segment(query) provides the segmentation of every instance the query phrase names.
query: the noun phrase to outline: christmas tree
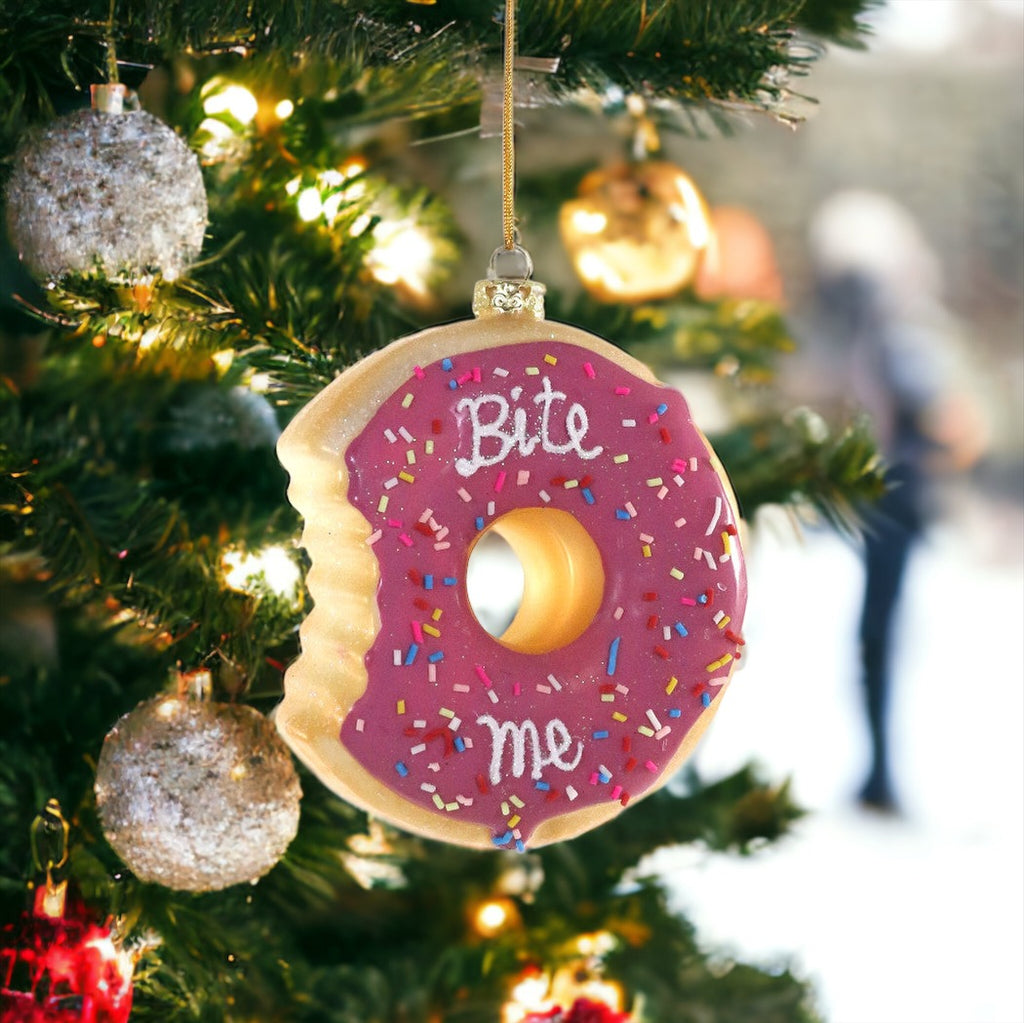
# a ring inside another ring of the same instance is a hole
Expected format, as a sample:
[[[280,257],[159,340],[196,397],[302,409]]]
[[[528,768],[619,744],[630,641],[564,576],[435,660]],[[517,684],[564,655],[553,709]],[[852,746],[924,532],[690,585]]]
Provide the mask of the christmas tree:
[[[318,3],[18,2],[0,10],[0,131],[10,243],[3,255],[0,519],[1,920],[24,914],[26,879],[46,889],[65,878],[135,961],[133,1020],[518,1021],[529,1016],[583,1020],[814,1020],[813,996],[799,978],[709,956],[686,921],[669,911],[663,883],[637,869],[645,855],[668,843],[695,842],[741,854],[782,834],[797,814],[784,784],[748,769],[708,786],[689,773],[582,837],[521,853],[465,849],[411,835],[340,800],[299,764],[303,802],[292,839],[295,785],[265,718],[278,705],[307,607],[300,519],[284,497],[288,479],[274,452],[281,428],[343,370],[404,334],[467,315],[470,292],[500,237],[501,11],[493,4],[400,0]],[[825,41],[856,46],[862,0],[524,3],[518,17],[519,224],[548,289],[548,316],[596,333],[668,371],[701,371],[723,395],[732,423],[711,436],[748,520],[764,504],[783,503],[847,529],[884,482],[868,429],[789,410],[770,384],[791,343],[776,292],[709,276],[708,242],[643,227],[639,280],[557,229],[584,198],[593,161],[530,146],[530,128],[572,112],[574,130],[605,138],[625,171],[596,167],[599,184],[620,181],[648,202],[660,186],[642,176],[677,140],[730,131],[737,110],[798,122],[796,90]],[[79,988],[47,1015],[29,1016],[12,994],[21,957],[5,954],[4,1019],[88,1019]],[[175,845],[182,786],[201,800],[212,853]],[[216,764],[224,749],[250,752],[251,785],[218,788]],[[41,853],[39,834],[61,832],[55,797],[70,821],[65,849]],[[174,692],[212,689],[214,704],[183,705]],[[158,727],[189,705],[179,742]],[[154,718],[115,724],[144,700]],[[148,119],[117,120],[137,99]]]

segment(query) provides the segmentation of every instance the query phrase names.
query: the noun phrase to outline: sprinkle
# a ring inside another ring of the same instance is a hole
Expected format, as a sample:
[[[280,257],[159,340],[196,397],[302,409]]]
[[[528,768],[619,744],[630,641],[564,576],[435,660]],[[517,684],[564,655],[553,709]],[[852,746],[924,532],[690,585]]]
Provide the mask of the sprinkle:
[[[495,512],[495,501],[489,501],[487,505],[487,514],[490,516],[494,516]]]
[[[618,386],[614,390],[614,394],[622,396],[631,394],[631,389],[627,386]]]
[[[557,357],[553,356],[547,353],[544,357],[544,361],[549,364],[553,366],[557,364]]]
[[[667,428],[661,427],[659,430],[659,434],[661,439],[663,443],[671,443],[671,435]]]
[[[681,517],[675,520],[674,525],[676,528],[680,528],[686,525],[686,521],[685,517]]]
[[[362,717],[356,720],[356,731],[360,733],[364,731],[365,725],[365,721]]]
[[[673,477],[673,482],[679,487],[683,486],[685,482],[683,476],[677,473]]]
[[[444,655],[443,651],[435,651],[428,656],[428,661],[432,664],[436,664],[444,659]]]
[[[413,664],[417,655],[419,647],[416,643],[411,643],[404,661],[404,666],[409,666]]]
[[[697,471],[698,467],[698,459],[695,457],[691,457],[689,460],[689,467],[690,471]]]
[[[428,657],[428,671],[427,675],[429,684],[437,684],[437,675],[436,662],[443,659],[443,653],[438,656],[438,652],[436,652]]]
[[[633,770],[636,766],[638,762],[635,757],[630,757],[626,762],[624,766],[624,770],[628,772]]]
[[[623,695],[628,695],[629,691],[629,687],[621,684],[615,684],[615,691]]]
[[[705,560],[710,568],[717,570],[718,567],[713,556],[710,551],[705,549],[703,552]]]
[[[520,798],[515,795],[511,795],[509,798],[509,802],[514,806],[521,809],[526,805]]]
[[[609,738],[609,732],[606,730],[597,730],[592,733],[592,738],[596,740],[601,740]]]
[[[622,426],[628,428],[632,428],[636,426],[636,419],[624,419],[620,422]]]
[[[602,693],[599,699],[603,702],[614,702],[615,697],[613,693]]]
[[[623,464],[629,462],[629,457],[628,453],[624,453],[613,456],[613,462],[616,464]]]
[[[741,636],[730,629],[726,629],[724,634],[726,638],[740,646],[745,645],[746,641]]]
[[[508,376],[510,372],[506,369],[501,367],[496,367],[492,370],[492,374],[503,378]]]
[[[457,584],[458,580],[454,577],[444,577],[442,581],[444,586],[453,586]]]
[[[395,769],[400,776],[405,777],[408,775],[409,771],[406,765],[403,762],[399,761],[395,763]]]
[[[484,518],[481,516],[477,516],[474,521],[475,521],[475,527],[477,530],[481,530],[484,528],[485,522]]]
[[[598,771],[601,781],[606,784],[611,779],[612,775],[608,768],[602,764],[598,767]]]
[[[653,773],[657,773],[658,769],[657,765],[653,761],[649,760],[644,765],[648,771]]]
[[[546,695],[550,695],[553,691],[550,686],[546,686],[538,682],[535,686],[536,691]]]
[[[678,684],[678,677],[672,676],[666,686],[665,691],[667,695],[671,695],[675,689]]]
[[[581,490],[581,492],[587,504],[592,505],[595,503],[595,499],[589,487],[586,487]]]
[[[443,610],[439,608],[435,608],[431,615],[432,620],[436,622],[440,620],[443,614]]]
[[[712,662],[705,667],[708,672],[713,672],[727,664],[733,659],[733,654],[728,653],[716,661]]]
[[[615,711],[612,715],[613,719],[620,723],[627,721],[627,715],[619,711]]]
[[[547,676],[547,679],[551,684],[556,691],[561,691],[562,686],[552,673]]]
[[[674,472],[684,472],[687,468],[687,463],[684,459],[678,458],[672,462],[672,468]]]
[[[695,599],[685,596],[681,596],[679,599],[680,604],[687,606],[696,606],[697,601]]]
[[[709,693],[706,692],[701,695],[701,701],[704,707],[710,706],[711,698]]]
[[[517,476],[517,485],[522,486],[528,484],[530,477],[530,470],[519,470]]]
[[[517,697],[521,695],[522,691],[521,683],[516,681],[513,685],[513,695]]]
[[[460,735],[455,738],[453,745],[456,751],[460,753],[465,751],[466,747],[465,742]],[[471,805],[471,800],[467,801],[462,797],[458,797],[464,805]]]
[[[677,718],[681,717],[682,712],[680,708],[671,708],[667,711],[670,718]]]
[[[432,793],[436,792],[436,786],[430,783],[425,782],[420,784],[420,789],[428,793]]]
[[[390,428],[386,428],[384,431],[385,436],[389,443],[395,443],[397,440],[397,436]]]
[[[705,532],[705,536],[710,536],[715,529],[722,510],[722,501],[721,497],[716,495],[715,500],[715,508],[713,516]]]
[[[494,484],[494,488],[495,492],[501,492],[504,486],[507,475],[506,471],[500,470]]]
[[[401,666],[403,659],[403,652],[399,649],[395,649],[393,652],[393,666]]]
[[[467,383],[473,379],[473,371],[467,371],[459,376],[457,379],[460,386],[463,384]]]
[[[663,481],[661,477],[654,477],[646,480],[646,485],[649,487],[659,487],[663,485]]]
[[[409,433],[409,432],[404,426],[399,428],[399,434],[406,442],[411,444],[415,442],[415,437]]]
[[[425,623],[422,627],[422,632],[434,638],[440,638],[441,635],[440,630],[433,626]]]
[[[482,372],[479,366],[473,367],[472,376],[474,382],[479,383],[482,381]]]
[[[664,500],[668,493],[668,488],[663,485],[656,496],[660,500]]]
[[[482,665],[475,665],[474,670],[478,677],[483,683],[489,689],[493,684],[486,671]]]
[[[647,717],[653,728],[658,729],[662,727],[659,720],[652,709],[648,709],[646,712]]]
[[[534,786],[537,790],[544,791],[550,791],[550,784],[541,780],[536,781]]]
[[[611,793],[611,799],[618,800],[622,792],[622,785],[616,785],[613,789]]]
[[[618,606],[613,613],[614,620],[618,621],[623,617],[624,611],[624,607]]]
[[[543,489],[538,492],[540,497],[545,503],[549,503],[551,499],[549,494]]]
[[[423,636],[422,625],[417,621],[412,621],[411,625],[415,641],[420,644],[424,643]]]
[[[510,809],[509,805],[507,801],[501,801],[500,808],[502,815],[507,817],[510,813]]]
[[[577,798],[578,794],[577,790],[571,785],[567,785],[565,790],[566,794],[571,801],[573,801]]]
[[[607,674],[612,677],[616,670],[619,647],[621,641],[621,637],[615,637],[610,644],[608,656]]]
[[[580,481],[576,479],[568,479],[563,484],[564,489],[574,489],[580,486],[579,485]]]
[[[731,553],[731,535],[726,531],[722,531],[721,536],[723,544],[724,555],[728,557]]]
[[[384,481],[383,486],[385,490],[390,490],[397,486],[399,481],[397,477],[392,477]]]
[[[387,508],[389,499],[387,495],[382,495],[378,503],[377,508],[378,513],[384,513]]]
[[[659,417],[658,412],[654,412],[649,414],[647,422],[652,425],[658,421]]]
[[[368,546],[372,546],[380,540],[382,536],[382,530],[379,529],[375,531],[368,537],[366,542]]]
[[[685,627],[682,623],[677,621],[673,627],[678,634],[682,637],[685,637],[689,634]]]
[[[617,519],[621,521],[628,521],[630,517],[629,513],[623,509],[616,509],[615,514]]]
[[[442,360],[441,364],[442,370],[447,372],[452,370],[453,366],[452,358],[447,357]]]
[[[636,729],[639,733],[647,737],[653,737],[654,731],[649,727],[645,725],[641,725]]]
[[[407,392],[404,397],[401,404],[404,409],[408,409],[413,402],[414,396],[412,392]]]
[[[445,809],[445,804],[443,798],[439,794],[435,793],[432,797],[434,803],[438,809]]]
[[[583,364],[583,369],[587,377],[591,379],[596,379],[596,374],[593,365],[588,361]]]
[[[464,502],[469,503],[472,501],[472,497],[465,488],[458,488],[457,494]]]
[[[682,570],[678,569],[677,567],[673,567],[669,573],[672,577],[678,580],[682,580],[684,578],[684,574]]]
[[[492,837],[492,842],[497,846],[502,846],[507,844],[513,839],[512,831],[508,830],[504,835]]]
[[[654,537],[650,535],[645,533],[639,534],[639,538],[641,542],[649,544],[654,542]]]
[[[410,548],[414,545],[411,537],[406,533],[399,534],[399,539],[405,546]]]
[[[624,506],[631,518],[637,517],[637,511],[634,505],[630,502],[626,502]]]
[[[533,366],[528,366],[524,368],[524,374],[534,376],[540,374],[540,368]]]
[[[448,382],[448,386],[450,390],[456,390],[458,387],[458,382],[454,379],[450,379]]]
[[[656,645],[654,648],[654,652],[661,658],[665,660],[669,659],[669,653],[664,647],[660,645]]]
[[[479,791],[483,794],[488,794],[490,790],[484,775],[478,774],[476,777],[476,783]]]
[[[414,450],[408,449],[406,453],[406,461],[408,465],[412,465],[416,463],[416,459]]]
[[[423,588],[428,591],[433,589],[434,585],[434,578],[432,574],[425,574],[423,577]]]
[[[398,478],[406,482],[411,484],[415,481],[415,477],[411,474],[404,470],[398,474]]]
[[[652,554],[651,548],[649,544],[644,544],[641,549],[644,558],[651,558]]]
[[[589,777],[589,783],[592,785],[596,785],[600,781],[600,777],[597,771],[593,771]]]

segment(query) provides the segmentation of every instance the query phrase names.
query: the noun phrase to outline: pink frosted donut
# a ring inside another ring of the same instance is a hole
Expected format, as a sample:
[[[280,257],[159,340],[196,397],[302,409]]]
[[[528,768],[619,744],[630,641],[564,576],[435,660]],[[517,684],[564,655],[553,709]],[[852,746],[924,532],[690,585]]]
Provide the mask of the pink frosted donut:
[[[604,341],[574,328],[528,317],[510,316],[452,324],[402,339],[347,371],[301,412],[283,436],[278,450],[291,475],[290,498],[305,517],[304,542],[312,558],[308,584],[316,605],[301,629],[302,655],[289,670],[277,725],[300,757],[335,791],[364,808],[410,830],[468,846],[524,849],[573,836],[605,820],[665,782],[688,755],[710,719],[741,652],[746,587],[733,497],[720,466],[678,392],[659,384],[645,367]],[[507,538],[525,568],[523,607],[500,640],[488,634],[471,611],[466,586],[467,561],[479,537],[492,528]]]

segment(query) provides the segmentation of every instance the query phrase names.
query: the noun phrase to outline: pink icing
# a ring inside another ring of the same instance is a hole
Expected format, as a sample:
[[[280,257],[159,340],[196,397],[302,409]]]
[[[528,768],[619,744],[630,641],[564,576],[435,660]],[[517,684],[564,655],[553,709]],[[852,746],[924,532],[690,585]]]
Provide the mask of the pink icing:
[[[488,826],[496,846],[524,849],[535,826],[551,817],[613,799],[624,806],[653,786],[698,717],[717,697],[740,651],[746,582],[730,501],[679,392],[641,380],[594,352],[565,342],[535,341],[466,353],[422,367],[388,398],[347,450],[351,502],[369,520],[381,577],[377,598],[382,627],[366,656],[369,685],[343,722],[340,739],[353,756],[392,791],[439,814]],[[465,583],[468,553],[481,528],[509,510],[539,505],[570,512],[597,543],[606,573],[603,598],[593,622],[576,640],[548,654],[525,654],[503,647],[478,624],[470,608]],[[495,425],[504,400],[509,410],[501,427]]]

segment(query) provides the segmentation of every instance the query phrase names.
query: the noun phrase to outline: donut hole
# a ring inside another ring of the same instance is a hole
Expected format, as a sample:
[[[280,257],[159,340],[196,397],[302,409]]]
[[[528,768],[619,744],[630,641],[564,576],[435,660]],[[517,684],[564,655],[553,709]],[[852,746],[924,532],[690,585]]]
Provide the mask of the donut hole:
[[[570,514],[554,508],[519,508],[497,518],[476,537],[470,551],[467,572],[467,588],[470,607],[478,623],[503,646],[520,653],[542,654],[564,647],[579,637],[593,621],[604,595],[604,571],[600,552],[586,529]]]

